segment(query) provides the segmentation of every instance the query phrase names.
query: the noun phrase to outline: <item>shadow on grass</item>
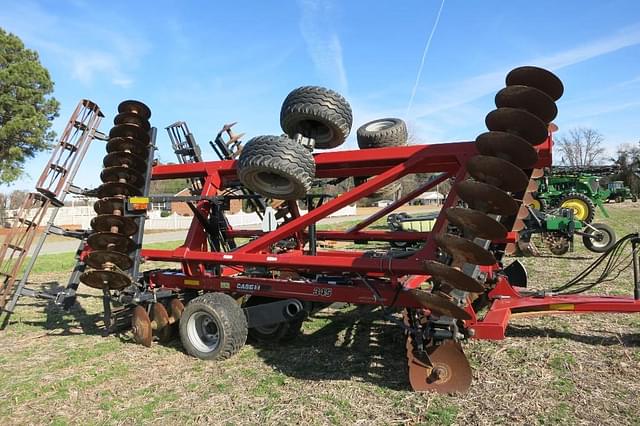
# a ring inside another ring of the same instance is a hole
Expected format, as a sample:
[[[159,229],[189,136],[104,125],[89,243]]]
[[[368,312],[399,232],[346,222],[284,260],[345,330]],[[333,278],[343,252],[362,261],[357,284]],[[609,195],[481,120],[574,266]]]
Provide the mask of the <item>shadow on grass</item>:
[[[311,332],[307,331],[293,342],[287,344],[271,345],[255,344],[258,356],[282,373],[299,379],[319,381],[326,380],[346,380],[359,379],[385,388],[397,390],[409,390],[408,371],[403,333],[396,325],[383,319],[380,311],[370,307],[362,306],[350,311],[321,312],[314,315],[314,321],[304,323],[303,329],[321,326]]]
[[[544,327],[539,327],[528,325],[516,325],[510,324],[506,331],[506,337],[547,337],[561,339],[566,339],[595,346],[613,346],[640,347],[640,333],[632,333],[619,335],[603,330],[592,330],[596,333],[606,333],[606,335],[600,334],[581,334]]]

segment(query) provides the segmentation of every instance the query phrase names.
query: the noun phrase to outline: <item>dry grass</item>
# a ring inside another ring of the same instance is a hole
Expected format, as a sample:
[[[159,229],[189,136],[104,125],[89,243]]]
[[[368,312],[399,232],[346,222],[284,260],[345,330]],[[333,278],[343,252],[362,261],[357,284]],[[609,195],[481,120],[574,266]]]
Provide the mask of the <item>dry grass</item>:
[[[24,298],[10,326],[0,337],[0,421],[4,424],[64,423],[85,424],[126,424],[178,422],[224,424],[355,424],[640,424],[640,315],[589,315],[514,319],[503,342],[471,341],[464,345],[474,370],[474,384],[466,395],[446,396],[413,393],[408,389],[402,332],[381,317],[380,311],[353,307],[322,312],[304,324],[304,336],[290,345],[271,347],[246,345],[234,359],[216,363],[200,361],[183,354],[178,341],[166,347],[155,345],[150,349],[133,344],[129,335],[98,337],[101,302],[96,293],[83,286],[78,308],[66,314],[41,302]],[[580,249],[562,258],[524,258],[532,282],[546,286],[561,283],[597,256]],[[611,206],[612,223],[620,236],[637,226],[638,205]],[[631,292],[631,279],[625,274],[602,289],[610,293]],[[65,274],[38,274],[34,281],[66,280]]]

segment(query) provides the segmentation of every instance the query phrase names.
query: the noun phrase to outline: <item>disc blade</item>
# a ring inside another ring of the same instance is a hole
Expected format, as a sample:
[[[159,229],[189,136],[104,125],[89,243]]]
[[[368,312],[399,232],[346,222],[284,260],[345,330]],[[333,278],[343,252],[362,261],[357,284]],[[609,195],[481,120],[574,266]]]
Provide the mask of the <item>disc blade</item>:
[[[115,214],[122,215],[124,212],[124,198],[118,197],[109,197],[100,199],[94,203],[94,210],[98,215],[105,214]]]
[[[142,195],[142,191],[140,189],[133,186],[127,183],[115,182],[107,182],[109,183],[104,183],[98,187],[97,192],[99,198],[103,198],[119,196],[138,196]]]
[[[137,343],[150,348],[152,341],[152,328],[150,319],[145,309],[141,306],[136,306],[132,313],[131,325],[134,339]]]
[[[149,142],[149,136],[147,132],[142,128],[136,125],[130,124],[120,124],[115,126],[110,130],[109,134],[109,138],[132,138],[140,141],[146,144]]]
[[[530,193],[538,190],[539,186],[538,182],[534,179],[530,179],[530,180],[526,189],[525,190],[525,191]]]
[[[95,269],[109,269],[107,264],[112,264],[123,270],[129,270],[133,264],[133,260],[128,256],[118,252],[106,250],[94,250],[89,253],[85,259],[85,263],[89,266]]]
[[[469,320],[472,318],[469,313],[452,302],[441,296],[419,289],[409,289],[407,291],[412,298],[424,308],[429,310],[438,315],[448,316],[454,318],[464,320]]]
[[[540,178],[544,176],[544,169],[540,168],[536,168],[532,170],[530,178],[532,179],[536,179]]]
[[[101,180],[106,183],[111,182],[127,183],[135,187],[139,187],[144,186],[145,180],[142,174],[137,170],[122,166],[115,166],[103,169],[100,175]]]
[[[90,235],[87,240],[87,244],[94,250],[110,250],[122,253],[129,253],[135,250],[135,244],[133,240],[121,234],[106,232],[98,232]]]
[[[498,240],[504,238],[507,233],[506,227],[484,213],[479,211],[460,207],[447,209],[445,212],[447,219],[456,226],[469,232],[476,237],[492,240]]]
[[[139,101],[133,100],[125,100],[118,105],[118,113],[124,113],[128,112],[137,114],[146,120],[149,120],[151,116],[151,112],[148,106],[143,103]]]
[[[515,108],[499,108],[490,112],[486,117],[485,122],[488,129],[492,131],[503,131],[515,134],[523,138],[533,146],[541,144],[546,140],[548,135],[547,126],[544,122],[534,115],[524,110]]]
[[[150,125],[148,121],[144,118],[136,113],[130,112],[124,112],[118,114],[114,119],[114,125],[126,124],[130,124],[135,125],[146,131],[150,130]]]
[[[427,391],[445,394],[458,393],[465,393],[470,387],[472,379],[472,371],[468,361],[462,350],[460,343],[450,340],[445,340],[439,345],[427,348],[427,354],[432,366],[427,366],[412,356],[408,356],[409,362],[410,382],[414,391]]]
[[[522,204],[519,208],[518,213],[517,211],[516,219],[526,219],[529,215],[530,213],[528,209],[526,204]]]
[[[542,68],[531,66],[524,66],[513,69],[506,75],[506,83],[508,86],[515,85],[522,85],[534,87],[547,94],[552,100],[556,101],[562,96],[564,89],[562,82],[557,76],[549,71]]]
[[[510,162],[523,169],[531,168],[538,161],[538,155],[534,147],[524,139],[514,134],[500,131],[490,131],[479,135],[476,139],[476,146],[479,152],[484,155],[500,158]]]
[[[103,165],[106,169],[107,167],[124,166],[136,170],[140,172],[146,171],[147,167],[145,159],[141,157],[130,152],[124,151],[117,151],[109,154],[104,157],[103,161]]]
[[[166,309],[162,303],[156,303],[152,304],[151,314],[152,325],[153,331],[160,343],[165,343],[171,340],[172,334],[169,322],[169,316]],[[155,328],[153,326],[155,323]]]
[[[461,291],[480,293],[485,290],[482,284],[459,270],[435,261],[425,261],[424,266],[424,271],[428,274],[435,280],[446,284]]]
[[[100,215],[92,219],[90,224],[92,229],[99,232],[112,232],[128,236],[135,234],[138,230],[138,226],[133,218],[124,216],[109,214]],[[116,230],[113,229],[115,226]]]
[[[525,222],[521,219],[516,219],[512,227],[512,231],[516,231],[517,232],[522,230],[526,227]]]
[[[466,164],[467,170],[472,177],[477,180],[497,187],[505,191],[515,192],[524,190],[528,184],[529,179],[522,169],[510,162],[493,156],[478,155],[471,158]]]
[[[174,323],[178,323],[181,317],[184,310],[184,305],[181,301],[181,300],[177,298],[173,298],[169,303],[169,309],[170,315],[174,322]]]
[[[544,92],[534,87],[519,85],[511,85],[504,88],[498,92],[495,98],[495,103],[497,107],[510,107],[523,109],[533,114],[546,123],[551,122],[557,115],[558,111],[554,101]]]
[[[522,200],[522,204],[526,205],[527,206],[531,205],[531,204],[535,199],[532,193],[528,192],[526,192],[523,196]]]
[[[436,243],[453,257],[455,261],[467,262],[472,264],[488,266],[493,265],[497,262],[492,253],[471,241],[462,237],[450,234],[443,234],[435,236]]]
[[[101,289],[107,288],[111,290],[120,290],[130,285],[132,281],[128,275],[122,272],[114,270],[89,270],[80,275],[80,281],[92,288]]]
[[[455,189],[459,197],[473,209],[487,213],[505,215],[511,215],[516,213],[518,209],[518,202],[507,193],[494,186],[480,182],[468,180],[456,184]]]
[[[148,151],[148,144],[138,140],[131,138],[123,138],[119,137],[117,138],[111,138],[107,144],[106,149],[108,153],[121,152],[130,152],[134,154],[142,157],[147,159]]]

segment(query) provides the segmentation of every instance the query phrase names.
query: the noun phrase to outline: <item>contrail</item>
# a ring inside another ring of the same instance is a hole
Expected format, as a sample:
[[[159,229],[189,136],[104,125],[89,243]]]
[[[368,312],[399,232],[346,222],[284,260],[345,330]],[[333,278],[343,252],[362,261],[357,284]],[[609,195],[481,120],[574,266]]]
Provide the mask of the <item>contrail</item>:
[[[423,52],[422,58],[417,75],[416,79],[407,108],[407,117],[409,114],[409,112],[413,104],[414,98],[416,94],[420,79],[423,69],[426,57],[433,37],[438,25],[445,1],[446,0],[442,0],[441,4],[439,9],[434,23]]]

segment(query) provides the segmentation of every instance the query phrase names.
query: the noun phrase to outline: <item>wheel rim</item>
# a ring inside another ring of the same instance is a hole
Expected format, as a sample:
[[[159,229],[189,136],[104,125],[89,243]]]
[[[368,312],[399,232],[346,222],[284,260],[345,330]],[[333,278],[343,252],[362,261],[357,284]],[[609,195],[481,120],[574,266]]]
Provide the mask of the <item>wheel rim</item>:
[[[539,200],[535,199],[531,201],[530,206],[531,207],[537,210],[540,210],[541,204]]]
[[[255,180],[260,187],[268,189],[271,194],[288,195],[292,193],[294,189],[294,185],[289,178],[280,174],[269,171],[264,171],[256,173]]]
[[[584,201],[577,199],[571,199],[562,203],[561,207],[566,208],[572,209],[574,213],[576,219],[582,220],[586,220],[589,215],[589,209],[587,205]]]
[[[596,230],[592,235],[591,242],[592,246],[596,248],[601,249],[609,245],[609,244],[611,240],[609,233],[600,230]]]
[[[376,121],[369,124],[365,127],[365,130],[369,132],[374,132],[382,130],[387,129],[395,125],[395,122],[394,122],[390,120],[379,120],[381,121]]]
[[[218,348],[220,340],[220,335],[218,327],[214,318],[208,312],[197,312],[189,317],[187,325],[187,333],[189,340],[198,351],[205,353],[209,353],[214,351]]]
[[[330,143],[334,137],[334,132],[330,127],[319,121],[313,120],[302,120],[298,125],[298,132],[304,136],[315,140],[316,145],[323,146]]]

